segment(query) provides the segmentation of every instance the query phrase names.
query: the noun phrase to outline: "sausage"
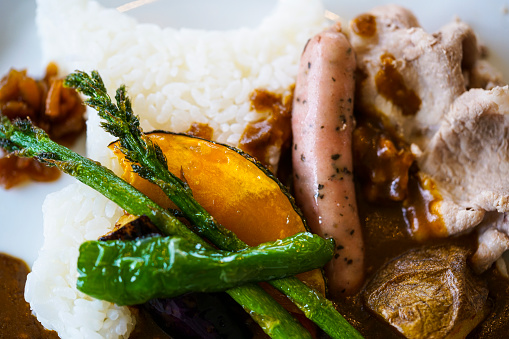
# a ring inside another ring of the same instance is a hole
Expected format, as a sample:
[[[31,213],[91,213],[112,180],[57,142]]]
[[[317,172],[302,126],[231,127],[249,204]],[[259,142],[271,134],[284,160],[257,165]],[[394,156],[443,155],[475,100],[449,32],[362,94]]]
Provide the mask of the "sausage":
[[[357,208],[353,178],[352,151],[352,134],[354,126],[353,107],[355,81],[354,74],[356,67],[355,55],[348,40],[342,32],[340,25],[337,24],[310,39],[302,54],[294,93],[292,117],[293,149],[292,148],[293,178],[296,202],[301,208],[311,230],[323,237],[333,237],[336,242],[335,255],[325,268],[330,294],[335,298],[356,293],[361,287],[364,277],[364,253],[362,233]]]

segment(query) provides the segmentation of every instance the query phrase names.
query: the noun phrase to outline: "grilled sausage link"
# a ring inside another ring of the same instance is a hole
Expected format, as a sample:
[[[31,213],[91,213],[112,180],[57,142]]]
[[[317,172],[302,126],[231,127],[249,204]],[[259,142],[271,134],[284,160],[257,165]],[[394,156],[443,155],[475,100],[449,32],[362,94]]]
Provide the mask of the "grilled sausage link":
[[[333,237],[336,242],[335,257],[325,266],[331,295],[335,297],[352,294],[358,291],[364,279],[363,239],[357,209],[353,176],[352,153],[351,149],[354,124],[353,109],[355,59],[355,55],[348,40],[341,31],[340,25],[337,24],[315,36],[308,42],[301,57],[294,97],[292,117],[294,185],[296,198],[312,231],[324,237]]]

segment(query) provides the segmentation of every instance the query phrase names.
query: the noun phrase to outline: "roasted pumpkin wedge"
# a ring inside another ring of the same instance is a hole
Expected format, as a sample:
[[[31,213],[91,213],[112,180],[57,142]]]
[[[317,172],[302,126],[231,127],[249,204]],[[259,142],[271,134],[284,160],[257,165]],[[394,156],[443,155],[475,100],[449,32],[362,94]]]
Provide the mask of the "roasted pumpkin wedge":
[[[167,159],[169,170],[187,183],[192,191],[194,198],[221,224],[232,231],[243,241],[252,246],[265,242],[284,238],[308,230],[305,222],[291,196],[286,189],[274,176],[252,157],[237,149],[218,143],[187,135],[160,131],[146,133],[160,147]],[[143,179],[133,172],[129,162],[113,143],[110,147],[118,158],[124,171],[122,177],[163,207],[174,207],[172,203],[158,187]],[[325,283],[321,270],[314,270],[297,276],[307,285],[325,294]],[[294,311],[293,305],[283,305]]]

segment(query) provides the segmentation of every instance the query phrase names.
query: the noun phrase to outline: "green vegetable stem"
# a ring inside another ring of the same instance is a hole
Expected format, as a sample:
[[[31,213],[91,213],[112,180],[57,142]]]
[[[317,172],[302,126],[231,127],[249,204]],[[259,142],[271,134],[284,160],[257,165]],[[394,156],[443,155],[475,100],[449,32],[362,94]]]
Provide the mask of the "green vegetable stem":
[[[56,166],[61,170],[101,193],[131,214],[139,216],[146,215],[164,233],[168,235],[179,235],[194,243],[209,247],[207,243],[185,226],[172,214],[158,205],[125,181],[118,177],[110,170],[93,161],[82,156],[52,141],[43,130],[32,125],[30,121],[18,120],[11,123],[9,119],[0,113],[0,147],[13,154],[24,157],[31,157],[50,166]],[[258,285],[254,284],[247,284],[242,286],[234,287],[226,291],[232,298],[242,306],[271,338],[311,338],[310,334],[289,313]]]
[[[210,249],[198,244],[194,244],[180,237],[151,237],[137,240],[89,241],[81,244],[77,267],[79,275],[77,285],[79,290],[98,299],[105,300],[121,305],[130,305],[141,304],[153,298],[173,297],[189,292],[219,292],[249,282],[265,281],[288,276],[320,267],[332,258],[334,247],[334,241],[325,239],[310,233],[299,233],[286,239],[266,243],[237,252],[233,252]]]
[[[63,84],[72,87],[91,97],[85,102],[97,110],[101,118],[105,120],[102,127],[120,140],[120,149],[132,164],[132,169],[142,177],[159,186],[193,224],[197,233],[205,237],[222,250],[238,251],[248,246],[234,234],[221,225],[204,209],[195,200],[186,184],[175,175],[168,171],[166,160],[159,147],[150,140],[143,132],[140,127],[139,120],[133,113],[130,101],[126,94],[125,86],[121,86],[117,91],[116,96],[117,105],[113,104],[98,73],[93,71],[91,76],[83,72],[77,72],[69,75]],[[295,277],[268,281],[271,285],[283,293],[312,321],[333,338],[363,338],[360,334],[348,323],[336,309],[333,303],[317,291],[311,289]],[[283,185],[274,178],[283,190]]]

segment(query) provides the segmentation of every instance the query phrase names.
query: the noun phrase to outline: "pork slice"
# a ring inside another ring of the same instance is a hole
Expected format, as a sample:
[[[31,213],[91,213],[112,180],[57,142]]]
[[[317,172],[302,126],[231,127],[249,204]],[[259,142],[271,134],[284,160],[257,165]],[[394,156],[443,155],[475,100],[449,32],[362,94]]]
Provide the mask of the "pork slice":
[[[489,212],[479,227],[478,234],[478,247],[471,259],[472,266],[475,272],[481,273],[488,269],[491,265],[501,257],[503,253],[509,249],[509,213],[505,213]]]
[[[486,212],[484,210],[467,206],[463,206],[456,203],[447,197],[437,203],[438,212],[441,216],[448,235],[455,235],[469,232],[483,221]]]
[[[492,89],[499,86],[504,86],[506,84],[502,77],[502,74],[497,70],[487,61],[483,59],[478,59],[474,64],[471,69],[464,71],[464,76],[467,82],[467,88],[475,88]]]
[[[432,177],[443,199],[441,211],[445,225],[450,235],[467,232],[478,225],[478,248],[472,259],[474,270],[479,273],[490,267],[509,247],[509,86],[492,88],[492,90],[472,89],[462,95],[455,101],[450,110],[444,117],[442,124],[417,161],[422,172]]]
[[[412,145],[422,176],[433,179],[442,198],[433,207],[442,218],[448,235],[470,232],[479,225],[479,248],[472,259],[478,273],[490,266],[509,246],[509,232],[488,216],[494,214],[500,218],[509,212],[509,90],[499,73],[485,59],[486,53],[472,29],[458,18],[431,35],[421,28],[413,13],[398,5],[385,5],[359,16],[350,22],[352,48],[356,51],[359,76],[357,81],[356,104],[358,110],[378,113],[385,117],[400,136]]]
[[[376,8],[362,17],[355,18],[350,24],[352,45],[357,55],[358,67],[363,80],[358,82],[357,103],[365,109],[375,109],[387,117],[401,135],[408,141],[422,147],[438,129],[441,119],[455,99],[467,89],[463,70],[472,68],[481,55],[475,35],[470,27],[460,20],[455,20],[434,34],[429,34],[420,26],[411,12],[396,5],[388,5]],[[376,23],[375,33],[370,36],[356,34],[359,18],[364,18],[371,15]],[[377,83],[377,78],[389,69],[399,79]],[[394,99],[386,94],[392,87]],[[399,88],[394,84],[399,81]]]
[[[455,101],[450,110],[445,116],[438,132],[434,135],[418,160],[419,168],[436,182],[443,197],[463,207],[479,210],[505,212],[509,212],[509,86],[495,88],[491,90],[472,89],[462,95]]]

